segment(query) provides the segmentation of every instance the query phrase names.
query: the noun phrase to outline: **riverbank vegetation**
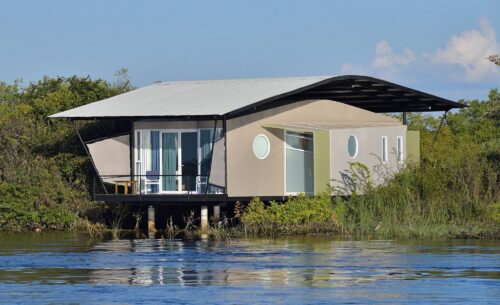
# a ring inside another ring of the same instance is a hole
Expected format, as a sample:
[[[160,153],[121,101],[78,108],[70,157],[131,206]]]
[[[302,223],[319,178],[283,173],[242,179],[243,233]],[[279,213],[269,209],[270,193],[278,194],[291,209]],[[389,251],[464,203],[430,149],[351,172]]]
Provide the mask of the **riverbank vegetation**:
[[[49,78],[45,77],[41,80],[23,87],[19,80],[10,85],[0,81],[0,230],[10,230],[14,231],[44,229],[68,230],[88,226],[87,218],[92,218],[93,222],[98,220],[92,212],[100,208],[90,200],[91,166],[69,121],[63,120],[48,120],[48,115],[112,96],[131,89],[125,70],[120,70],[117,74],[117,81],[112,84],[102,80],[94,80],[88,77]],[[97,133],[120,128],[119,125],[78,123],[84,134]]]
[[[394,176],[388,176],[385,185],[374,187],[367,169],[361,164],[352,164],[349,174],[354,184],[333,189],[339,196],[332,198],[326,193],[316,197],[300,196],[291,199],[285,204],[274,202],[264,204],[257,198],[236,213],[236,218],[228,222],[236,225],[230,231],[252,235],[303,234],[316,233],[373,236],[416,237],[440,236],[453,237],[499,237],[500,206],[499,198],[500,146],[500,96],[497,90],[492,90],[487,101],[463,101],[471,107],[448,113],[436,138],[441,117],[419,114],[409,114],[408,129],[421,132],[421,159],[419,164],[406,164],[402,171]],[[93,226],[96,222],[117,229],[113,216],[118,214],[111,205],[97,204],[91,201],[92,169],[70,121],[46,119],[48,115],[122,93],[132,88],[124,69],[117,74],[117,82],[111,83],[86,77],[46,78],[23,87],[19,81],[12,84],[0,83],[0,229],[17,231],[42,229],[67,230],[87,229],[91,231],[102,230],[103,225]],[[75,122],[84,137],[93,138],[100,134],[118,133],[129,127],[122,122],[107,123]],[[221,226],[212,228],[214,235],[226,234]],[[354,196],[344,196],[346,188],[354,188]]]

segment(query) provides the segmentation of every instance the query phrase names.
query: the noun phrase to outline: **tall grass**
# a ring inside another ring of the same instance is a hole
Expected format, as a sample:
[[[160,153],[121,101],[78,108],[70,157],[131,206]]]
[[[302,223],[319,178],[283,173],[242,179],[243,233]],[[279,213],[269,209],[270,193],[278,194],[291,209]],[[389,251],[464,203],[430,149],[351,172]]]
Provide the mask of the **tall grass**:
[[[347,231],[353,234],[407,237],[428,237],[437,236],[460,237],[479,237],[483,236],[498,237],[500,228],[497,216],[499,207],[498,202],[499,191],[497,174],[492,167],[475,158],[436,163],[425,162],[420,166],[410,166],[398,173],[385,185],[375,188],[368,186],[361,196],[355,192],[352,196],[344,197],[334,197],[333,206],[338,224]]]
[[[314,197],[302,195],[290,199],[285,203],[272,202],[266,205],[257,198],[252,200],[241,217],[243,228],[246,234],[253,235],[297,234],[312,233],[333,233],[368,236],[409,238],[410,237],[500,237],[500,213],[498,171],[495,164],[488,161],[478,154],[462,154],[445,158],[430,154],[428,158],[418,165],[408,165],[380,186],[375,187],[367,167],[358,163],[352,163],[348,173],[349,178],[334,189]]]

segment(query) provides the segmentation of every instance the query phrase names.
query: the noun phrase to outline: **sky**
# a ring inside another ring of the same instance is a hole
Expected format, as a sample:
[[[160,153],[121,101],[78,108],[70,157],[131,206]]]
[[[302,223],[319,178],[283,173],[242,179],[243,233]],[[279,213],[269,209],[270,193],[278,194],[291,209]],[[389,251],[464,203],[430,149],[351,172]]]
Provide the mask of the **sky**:
[[[0,0],[0,81],[11,83],[16,79],[22,79],[24,84],[41,79],[45,75],[52,77],[78,75],[114,81],[116,70],[127,67],[133,85],[140,87],[159,81],[329,75],[356,74],[374,76],[454,100],[464,99],[486,99],[489,89],[500,87],[500,69],[486,59],[489,54],[500,54],[500,41],[497,33],[500,29],[500,0],[458,1],[404,1],[382,0],[376,1],[290,0],[218,1],[152,1],[78,1],[56,0],[48,1]]]

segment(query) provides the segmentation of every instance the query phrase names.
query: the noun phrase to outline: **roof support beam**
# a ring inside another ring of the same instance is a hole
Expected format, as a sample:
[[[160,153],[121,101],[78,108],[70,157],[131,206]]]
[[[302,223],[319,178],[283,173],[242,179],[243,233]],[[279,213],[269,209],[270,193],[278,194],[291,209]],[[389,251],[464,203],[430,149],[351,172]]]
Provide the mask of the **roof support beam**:
[[[101,185],[105,193],[108,194],[107,190],[101,177],[99,174],[99,173],[90,153],[88,150],[87,146],[83,140],[73,119],[70,119],[70,122],[73,128],[77,134],[80,141],[86,153],[89,158],[94,169],[95,173],[98,177]]]
[[[218,120],[217,117],[214,121],[214,124],[212,138],[210,154],[210,160],[208,170],[207,181],[206,185],[205,196],[207,196],[209,187],[210,186],[209,182],[210,180],[212,161],[213,157],[214,145],[215,145],[216,129]]]

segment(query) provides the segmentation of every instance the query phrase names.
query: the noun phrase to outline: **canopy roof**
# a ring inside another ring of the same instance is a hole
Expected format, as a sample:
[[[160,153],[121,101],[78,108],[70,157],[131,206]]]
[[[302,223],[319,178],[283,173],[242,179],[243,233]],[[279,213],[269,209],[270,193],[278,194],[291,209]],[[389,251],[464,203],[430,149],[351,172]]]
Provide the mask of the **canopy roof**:
[[[186,118],[197,117],[238,116],[295,102],[299,100],[316,99],[330,99],[374,112],[400,112],[445,111],[466,106],[452,101],[372,77],[353,75],[339,76],[249,79],[165,82],[158,83],[52,115],[51,118],[69,118],[76,119],[151,118],[180,117]]]

